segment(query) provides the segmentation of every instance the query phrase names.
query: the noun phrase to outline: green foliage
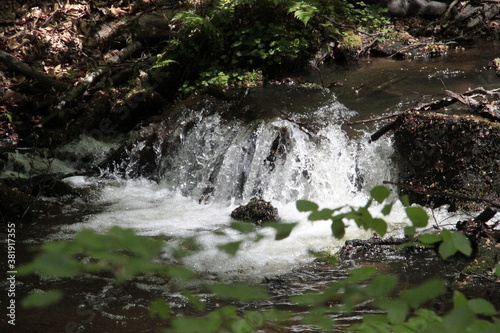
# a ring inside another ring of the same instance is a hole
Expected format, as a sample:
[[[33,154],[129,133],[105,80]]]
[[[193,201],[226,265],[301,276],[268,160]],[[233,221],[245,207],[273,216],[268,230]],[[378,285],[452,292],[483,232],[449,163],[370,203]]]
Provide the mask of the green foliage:
[[[319,328],[324,331],[332,331],[335,327],[335,318],[342,314],[351,312],[361,304],[372,307],[374,311],[364,314],[361,321],[352,325],[347,331],[364,332],[441,332],[445,333],[466,332],[498,332],[500,328],[499,313],[491,303],[483,299],[467,299],[462,293],[455,291],[453,297],[453,306],[449,312],[442,314],[425,308],[427,304],[444,293],[447,288],[443,280],[431,279],[411,288],[401,289],[397,276],[379,274],[375,267],[359,267],[349,270],[349,276],[319,290],[289,297],[302,311],[301,323]],[[185,281],[191,281],[197,276],[190,270],[178,264],[157,264],[156,259],[166,245],[162,240],[138,236],[131,230],[115,227],[103,234],[87,230],[79,231],[73,240],[49,243],[42,246],[42,251],[33,262],[20,268],[18,272],[22,274],[36,273],[42,275],[66,277],[86,272],[106,271],[112,273],[118,283],[142,274],[157,274]],[[200,314],[193,316],[175,315],[169,305],[163,300],[156,300],[150,304],[150,314],[169,322],[165,332],[199,332],[202,326],[204,332],[253,332],[265,327],[274,326],[280,331],[293,314],[281,310],[255,311],[238,309],[233,302],[269,301],[271,297],[263,285],[231,284],[216,283],[209,287],[214,298],[229,305],[218,306],[209,311],[197,295],[186,289],[178,290]],[[345,231],[345,221],[353,221],[360,227],[384,235],[387,230],[387,224],[383,219],[373,216],[369,209],[376,212],[375,202],[379,204],[380,214],[387,216],[395,203],[390,200],[390,192],[387,188],[379,186],[370,191],[371,196],[365,206],[358,208],[346,206],[333,209],[321,209],[316,203],[304,200],[297,201],[297,209],[302,212],[309,212],[310,221],[326,220],[331,222],[333,236],[341,238]],[[441,257],[446,258],[457,253],[468,255],[472,253],[469,241],[462,234],[444,229],[441,233],[418,235],[417,242],[408,245],[439,246]],[[43,307],[58,301],[62,296],[57,290],[44,293],[30,295],[21,302],[24,307]],[[411,206],[403,199],[405,210],[413,232],[427,225],[429,217],[421,207]],[[173,258],[180,258],[199,250],[195,240],[189,237],[180,241],[170,252]],[[259,241],[262,237],[256,235],[255,225],[233,221],[229,228],[238,231],[250,240]],[[297,223],[270,223],[265,226],[276,229],[276,241],[288,237]],[[243,241],[234,241],[218,246],[223,251],[235,256]],[[500,276],[500,265],[496,265],[496,273]]]
[[[472,253],[472,248],[469,241],[462,233],[454,231],[447,230],[443,230],[440,234],[425,234],[418,236],[419,245],[428,246],[434,245],[439,243],[439,251],[443,259],[446,259],[456,254],[457,253],[461,253],[469,257]]]
[[[173,18],[172,26],[174,34],[164,51],[158,58],[154,67],[163,67],[167,70],[182,70],[182,91],[186,93],[195,92],[207,85],[237,86],[254,84],[262,81],[262,77],[277,74],[304,66],[322,43],[333,41],[343,38],[341,21],[352,22],[362,22],[356,18],[365,16],[369,9],[353,9],[346,0],[305,0],[301,1],[281,0],[228,0],[213,2],[197,12],[189,11],[182,11]]]
[[[380,204],[385,203],[380,212],[383,216],[387,216],[391,212],[394,202],[392,201],[386,202],[390,195],[390,190],[383,186],[377,186],[370,191],[371,198],[364,207],[341,207],[334,209],[325,209],[319,210],[318,204],[305,200],[299,200],[296,204],[298,210],[302,212],[311,212],[308,219],[312,221],[325,220],[332,220],[331,228],[333,235],[339,239],[343,238],[345,231],[345,226],[347,221],[353,221],[360,227],[366,230],[374,230],[379,236],[384,236],[387,231],[387,224],[383,219],[373,216],[369,209],[372,205],[374,200]],[[406,207],[405,211],[412,224],[405,233],[413,235],[416,231],[416,228],[422,228],[428,225],[428,215],[422,207]]]
[[[347,5],[350,9],[349,13],[350,17],[353,22],[366,30],[367,32],[372,33],[386,34],[392,31],[391,23],[387,15],[387,8],[374,5],[366,5],[363,1],[359,1],[355,5],[349,4]]]
[[[21,305],[26,308],[36,308],[45,307],[57,302],[62,299],[63,295],[61,291],[55,290],[48,291],[39,293],[32,293],[27,296],[22,300]]]

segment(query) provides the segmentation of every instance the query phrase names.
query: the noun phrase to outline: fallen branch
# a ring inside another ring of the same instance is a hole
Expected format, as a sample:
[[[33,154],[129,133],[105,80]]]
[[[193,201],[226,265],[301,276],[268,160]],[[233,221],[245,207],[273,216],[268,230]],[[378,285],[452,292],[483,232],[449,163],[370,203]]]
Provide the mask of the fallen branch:
[[[404,112],[398,112],[396,113],[395,113],[383,116],[367,119],[354,121],[352,122],[348,122],[347,125],[351,125],[362,124],[367,123],[374,122],[391,118],[396,117],[400,115],[404,114]]]
[[[388,124],[387,124],[378,130],[373,134],[370,137],[369,143],[376,141],[382,136],[389,131],[395,129],[400,126],[402,122],[401,118],[397,118],[396,120]]]
[[[471,95],[469,91],[470,98],[465,94],[461,95],[447,90],[444,92],[449,96],[455,99],[461,103],[467,106],[475,113],[485,118],[489,119],[493,121],[500,121],[500,111],[492,105],[485,102],[481,103],[473,99],[473,97],[477,97],[479,95],[485,95],[484,93],[476,94]],[[494,93],[490,93],[491,96]]]
[[[37,80],[40,83],[55,89],[57,91],[63,91],[67,89],[68,85],[57,80],[51,78],[39,72],[28,65],[22,62],[13,56],[4,51],[0,50],[0,62],[2,62],[10,69],[24,75],[29,78]]]

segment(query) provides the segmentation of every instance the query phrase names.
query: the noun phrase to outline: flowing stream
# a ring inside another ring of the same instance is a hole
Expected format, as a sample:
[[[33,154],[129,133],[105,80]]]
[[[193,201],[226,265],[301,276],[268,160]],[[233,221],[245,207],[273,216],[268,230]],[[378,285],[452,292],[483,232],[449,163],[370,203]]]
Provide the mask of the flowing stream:
[[[115,225],[134,229],[140,234],[149,236],[166,235],[171,239],[195,236],[203,251],[184,260],[185,265],[198,272],[208,280],[256,283],[281,276],[301,284],[288,286],[287,294],[300,293],[341,277],[345,273],[313,264],[310,250],[334,253],[345,242],[333,239],[328,221],[311,222],[294,207],[297,199],[311,200],[328,209],[346,205],[359,206],[366,203],[370,189],[386,180],[394,180],[396,176],[391,160],[391,138],[387,135],[372,144],[366,138],[376,128],[369,125],[346,127],[346,120],[360,119],[406,108],[424,95],[440,93],[444,88],[458,92],[478,86],[489,88],[498,87],[499,81],[492,71],[483,68],[497,55],[493,44],[441,59],[402,61],[375,59],[362,61],[358,68],[348,70],[323,68],[321,79],[326,82],[339,81],[344,84],[331,91],[324,89],[300,89],[292,87],[257,88],[250,91],[250,96],[267,116],[250,122],[223,119],[217,114],[198,116],[195,127],[186,132],[183,128],[195,115],[188,112],[175,127],[176,148],[166,154],[157,143],[154,175],[150,177],[130,179],[111,174],[98,178],[73,177],[68,180],[75,186],[90,189],[95,195],[95,201],[69,206],[64,216],[42,215],[23,241],[27,246],[48,240],[70,238],[79,230],[87,228],[104,231]],[[148,299],[159,295],[182,307],[185,301],[180,295],[168,294],[161,282],[140,281],[134,286],[138,291],[120,291],[124,296],[113,305],[105,296],[111,285],[109,280],[86,276],[77,282],[95,291],[80,292],[76,286],[65,286],[75,294],[62,306],[55,309],[63,316],[65,312],[69,319],[44,320],[59,323],[60,327],[74,322],[86,333],[104,330],[126,332],[139,329]],[[284,222],[299,222],[287,239],[276,241],[272,227],[257,230],[264,238],[258,242],[245,241],[235,257],[220,251],[218,245],[246,237],[229,227],[232,220],[229,213],[239,205],[246,203],[256,195],[274,204]],[[84,150],[91,153],[98,153],[116,147],[118,143],[102,143],[86,137],[66,149],[73,151]],[[402,208],[396,205],[388,218],[390,234],[399,235],[407,223]],[[284,119],[282,112],[313,120],[322,127],[317,134],[313,134],[296,122]],[[441,209],[433,211],[434,223],[453,225],[460,217]],[[346,239],[367,238],[372,235],[352,224],[347,227]],[[28,291],[50,285],[50,281],[29,281],[23,286]],[[309,80],[319,82],[318,72],[310,71],[302,74]],[[71,166],[59,161],[51,165],[63,171],[71,170]],[[80,314],[77,309],[90,309],[96,318]],[[123,162],[132,169],[135,162],[132,150],[130,159]],[[291,331],[315,331],[311,328],[296,326]],[[18,158],[20,163],[29,163],[21,154]],[[30,318],[36,319],[36,314],[23,313]]]

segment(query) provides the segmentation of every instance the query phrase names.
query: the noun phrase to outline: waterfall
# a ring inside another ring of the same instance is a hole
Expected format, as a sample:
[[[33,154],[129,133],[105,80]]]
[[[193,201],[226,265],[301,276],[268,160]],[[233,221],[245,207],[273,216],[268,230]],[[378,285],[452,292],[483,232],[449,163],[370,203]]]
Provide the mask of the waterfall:
[[[285,112],[276,109],[276,105],[267,105],[269,116],[247,120],[225,117],[217,112],[201,112],[188,110],[172,124],[169,135],[161,136],[152,144],[154,155],[149,160],[155,167],[150,178],[116,178],[103,185],[98,203],[105,211],[88,217],[85,222],[65,227],[61,232],[67,234],[83,228],[106,229],[114,225],[136,229],[139,233],[152,236],[162,234],[173,238],[183,236],[194,237],[205,250],[184,260],[187,266],[206,273],[250,279],[257,279],[287,272],[301,263],[312,260],[309,250],[335,251],[344,243],[332,238],[329,221],[308,222],[307,215],[296,210],[295,201],[299,199],[311,200],[326,208],[334,208],[345,205],[360,206],[366,203],[370,189],[393,177],[391,161],[392,148],[390,138],[383,138],[375,143],[368,143],[366,133],[348,134],[341,125],[355,113],[337,101],[332,94],[322,91],[322,105],[310,107],[295,102],[287,104]],[[248,202],[254,196],[262,197],[277,207],[283,222],[299,222],[288,239],[278,241],[274,240],[274,229],[262,228],[256,232],[264,237],[259,242],[245,241],[239,253],[233,257],[219,250],[217,246],[228,241],[243,240],[245,236],[230,228],[230,213],[237,205]],[[395,204],[392,215],[388,219],[390,232],[400,233],[407,221],[402,208]],[[125,162],[129,168],[137,167],[138,161],[134,156],[146,143],[138,140],[129,152],[129,157]],[[366,238],[372,235],[350,223],[346,233],[346,238]],[[317,132],[308,127],[309,122],[317,127]]]

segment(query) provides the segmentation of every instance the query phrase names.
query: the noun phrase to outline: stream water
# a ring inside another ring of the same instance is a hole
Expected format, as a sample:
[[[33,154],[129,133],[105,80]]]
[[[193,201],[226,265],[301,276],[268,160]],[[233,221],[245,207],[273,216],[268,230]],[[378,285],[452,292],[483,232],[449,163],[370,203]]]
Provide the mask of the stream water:
[[[207,281],[261,283],[265,278],[285,282],[286,288],[276,288],[275,307],[292,306],[283,300],[291,295],[317,289],[344,276],[344,270],[314,262],[309,250],[334,253],[344,243],[333,238],[328,222],[311,222],[295,208],[295,200],[306,199],[317,202],[321,207],[334,208],[345,205],[359,206],[365,204],[370,189],[385,180],[394,180],[395,174],[391,161],[391,139],[388,135],[373,143],[368,143],[367,137],[374,129],[373,125],[346,126],[346,120],[362,119],[407,108],[418,101],[440,93],[445,89],[461,92],[474,87],[497,88],[500,82],[493,71],[484,69],[488,62],[498,56],[499,43],[481,45],[461,53],[442,58],[401,61],[382,59],[363,59],[354,69],[322,68],[321,78],[325,83],[336,81],[343,83],[333,90],[307,90],[290,87],[256,88],[249,92],[256,105],[271,114],[277,110],[292,114],[306,115],[320,124],[322,128],[314,139],[295,123],[278,116],[248,123],[235,120],[225,121],[218,115],[205,116],[197,122],[195,129],[177,133],[178,144],[173,153],[166,155],[159,148],[156,155],[158,167],[153,178],[128,179],[113,175],[102,178],[73,177],[67,180],[75,186],[89,189],[94,195],[94,200],[72,203],[62,215],[42,214],[32,225],[23,227],[18,256],[24,261],[31,256],[28,251],[31,246],[49,240],[70,238],[79,230],[87,228],[104,231],[115,225],[134,229],[140,234],[150,236],[167,235],[169,239],[193,235],[204,250],[183,260],[185,265],[198,272]],[[167,299],[174,308],[191,311],[182,295],[170,293],[166,282],[160,279],[141,279],[125,287],[114,287],[107,277],[87,275],[67,281],[32,278],[24,280],[18,287],[25,292],[60,287],[70,296],[53,308],[30,312],[19,309],[19,332],[149,332],[163,323],[159,320],[147,318],[147,303],[156,297]],[[264,238],[258,242],[246,241],[235,257],[219,251],[217,246],[228,241],[241,240],[243,236],[229,228],[231,210],[258,194],[276,206],[284,222],[299,222],[289,237],[279,241],[274,240],[274,229],[264,228],[257,230]],[[66,149],[97,154],[117,146],[117,143],[102,143],[88,137]],[[407,223],[401,208],[396,206],[388,219],[390,234],[398,235]],[[460,217],[442,209],[433,211],[434,223],[454,225]],[[349,224],[346,239],[371,237],[369,233]],[[314,328],[290,323],[289,332],[315,332]],[[301,74],[308,80],[320,83],[319,72],[312,70]],[[55,161],[52,166],[64,171],[71,170],[71,165]],[[342,319],[347,323],[358,318],[359,313]],[[22,154],[17,157],[21,163],[29,163]],[[271,163],[268,157],[273,148],[276,152]],[[270,303],[251,305],[267,309]],[[211,295],[201,296],[209,305]],[[194,115],[189,114],[184,123]]]

